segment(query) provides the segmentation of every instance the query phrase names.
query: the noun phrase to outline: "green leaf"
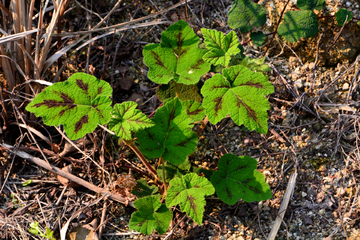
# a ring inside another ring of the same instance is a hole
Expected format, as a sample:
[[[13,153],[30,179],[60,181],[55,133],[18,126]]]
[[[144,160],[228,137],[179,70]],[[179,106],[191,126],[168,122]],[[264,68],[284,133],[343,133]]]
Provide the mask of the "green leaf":
[[[191,129],[189,125],[190,121],[185,109],[178,98],[166,100],[163,106],[158,109],[153,120],[156,126],[139,131],[136,135],[140,144],[140,149],[142,153],[151,158],[156,158],[163,157],[164,160],[174,164],[180,164],[184,162],[187,156],[193,152],[197,145],[197,134],[193,131]]]
[[[259,59],[255,59],[249,58],[248,56],[246,57],[236,64],[233,65],[241,65],[246,67],[252,71],[259,72],[271,71],[271,68],[266,64],[264,64],[265,60],[265,57]]]
[[[201,76],[208,72],[210,68],[210,64],[203,61],[202,57],[206,52],[206,50],[198,48],[199,38],[185,21],[182,20],[170,26],[167,30],[162,32],[160,44],[149,44],[145,46],[143,52],[144,62],[149,68],[148,75],[149,79],[159,84],[166,84],[173,80],[178,83],[188,84],[194,84],[198,82]]]
[[[74,73],[67,81],[56,83],[46,88],[31,101],[26,108],[27,111],[32,112],[37,116],[42,116],[45,124],[51,126],[58,126],[62,124],[66,133],[71,140],[74,140],[82,137],[86,134],[94,131],[98,124],[107,124],[111,117],[111,101],[110,97],[112,92],[112,88],[107,82],[96,79],[96,77],[83,73]]]
[[[268,125],[267,121],[268,117],[267,112],[270,108],[269,103],[264,95],[271,94],[274,90],[274,88],[266,76],[260,73],[251,71],[246,67],[237,65],[223,70],[223,75],[219,74],[215,74],[212,78],[206,81],[201,91],[204,96],[203,106],[205,107],[207,116],[212,124],[216,124],[228,115],[229,115],[237,125],[244,125],[251,130],[255,130],[266,135],[268,129]]]
[[[190,171],[199,175],[199,174],[203,174],[205,178],[209,180],[209,182],[213,173],[213,171],[211,170],[206,169],[199,167],[192,167],[190,170]]]
[[[232,31],[226,35],[219,31],[215,30],[208,29],[202,28],[201,30],[203,34],[205,44],[208,51],[203,57],[203,60],[210,63],[214,65],[221,65],[226,66],[229,64],[231,57],[241,52],[239,48],[238,49],[239,42],[235,32]]]
[[[287,42],[295,42],[302,38],[309,38],[315,36],[318,32],[318,21],[316,16],[313,11],[305,10],[307,11],[290,11],[286,12],[283,23],[281,23],[278,29],[278,34],[283,36]]]
[[[188,85],[176,83],[176,82],[172,80],[169,84],[164,84],[160,86],[159,87],[156,92],[157,96],[159,97],[160,101],[165,101],[165,100],[170,98],[177,97],[182,101],[190,100],[194,100],[198,102],[202,102],[202,97],[200,93],[200,91],[202,84],[201,82],[195,83],[197,84]]]
[[[30,179],[25,182],[23,184],[24,187],[27,186],[32,183],[32,180]]]
[[[172,213],[164,204],[162,205],[159,199],[155,196],[151,196],[149,197],[141,198],[135,201],[134,205],[139,211],[133,213],[130,220],[129,225],[129,229],[137,231],[147,235],[151,234],[155,230],[160,234],[164,234],[168,230],[170,223],[172,219]]]
[[[236,203],[241,198],[247,202],[260,201],[272,198],[271,191],[262,173],[255,170],[257,166],[257,160],[247,156],[238,157],[232,154],[224,154],[221,158],[218,164],[218,171],[214,172],[211,178],[211,182],[214,186],[217,194],[220,199],[227,204],[232,205]]]
[[[315,10],[313,9],[319,10],[323,9],[325,6],[325,0],[297,0],[297,6],[302,10]]]
[[[161,196],[158,193],[157,195],[158,190],[159,190],[157,186],[153,185],[149,186],[147,182],[143,179],[139,179],[141,180],[137,180],[137,184],[133,189],[131,193],[135,195],[139,198],[145,197],[153,195],[159,197]]]
[[[147,118],[148,117],[139,110],[137,108],[136,110],[137,104],[136,102],[124,102],[120,104],[115,104],[112,115],[114,115],[109,123],[109,129],[115,132],[116,135],[123,139],[128,140],[132,139],[131,131],[136,132],[140,130],[140,129],[144,129],[149,127],[154,126],[154,124],[151,119]]]
[[[353,15],[352,11],[348,11],[347,9],[339,9],[335,15],[337,23],[339,26],[343,26],[345,22],[346,17],[347,17],[347,21],[348,23],[351,19],[352,21]]]
[[[252,43],[256,45],[256,46],[260,46],[264,43],[266,36],[262,31],[257,31],[259,32],[254,32],[250,34],[250,38],[252,39]]]
[[[169,207],[179,204],[181,211],[186,212],[188,216],[192,218],[195,222],[201,225],[204,211],[204,206],[206,205],[205,196],[208,196],[214,194],[214,188],[210,182],[204,177],[200,177],[194,173],[191,173],[186,175],[181,178],[175,178],[169,182],[170,187],[167,191],[166,202],[166,206]]]
[[[245,33],[251,31],[255,27],[259,27],[265,24],[266,20],[266,11],[259,4],[255,3],[250,0],[235,0],[233,5],[228,14],[229,19],[228,20],[228,25],[233,29],[240,28],[241,33]]]
[[[175,165],[168,162],[165,162],[164,166],[165,172],[165,180],[168,182],[174,178],[174,177],[184,175],[190,171],[191,165],[188,159],[188,157],[183,163],[179,165]],[[163,176],[162,165],[160,165],[157,170],[157,173],[161,181],[164,181]]]
[[[187,114],[190,119],[190,124],[201,121],[205,118],[205,109],[200,103],[195,101],[190,100],[188,101],[183,101],[182,104],[184,108],[185,106],[186,112]]]
[[[30,228],[28,229],[27,230],[31,233],[35,235],[40,235],[41,232],[39,226],[39,224],[35,219],[33,223],[32,221],[29,225],[30,225]]]

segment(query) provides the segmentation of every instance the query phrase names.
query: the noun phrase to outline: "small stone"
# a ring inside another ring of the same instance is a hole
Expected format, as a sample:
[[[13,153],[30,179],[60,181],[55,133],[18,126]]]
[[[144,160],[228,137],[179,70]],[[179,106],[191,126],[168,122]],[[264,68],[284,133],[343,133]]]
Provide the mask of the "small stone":
[[[325,213],[325,209],[320,209],[319,212],[320,215],[324,215]]]
[[[302,88],[303,86],[302,80],[300,79],[299,79],[295,81],[294,84],[297,88]]]
[[[301,192],[302,197],[306,197],[307,195],[307,193],[303,192]]]
[[[342,87],[342,90],[345,91],[349,89],[349,84],[348,83],[344,83]]]

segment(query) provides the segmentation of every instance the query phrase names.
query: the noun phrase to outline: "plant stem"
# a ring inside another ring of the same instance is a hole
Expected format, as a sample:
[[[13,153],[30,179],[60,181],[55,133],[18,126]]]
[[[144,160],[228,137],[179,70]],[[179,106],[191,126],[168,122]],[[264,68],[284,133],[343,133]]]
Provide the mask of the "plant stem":
[[[202,121],[201,125],[197,131],[197,135],[199,138],[201,134],[205,127],[209,121],[207,115],[203,121]]]
[[[132,140],[123,140],[124,143],[131,148],[134,152],[139,158],[148,170],[150,172],[154,175],[160,185],[163,184],[161,180],[159,178],[156,171],[152,166],[147,160],[140,150],[139,149],[134,143]]]
[[[277,32],[279,26],[281,21],[286,8],[290,1],[291,0],[288,0],[285,5],[281,13],[278,21],[274,32]],[[263,55],[264,56],[265,56],[271,45],[271,43],[272,43],[275,36],[275,34],[274,34],[271,39]]]
[[[164,161],[162,157],[160,157],[160,159],[162,166],[162,170],[164,185],[163,183],[164,189],[164,190],[163,194],[166,195],[167,188],[166,177],[165,172],[165,168]]]

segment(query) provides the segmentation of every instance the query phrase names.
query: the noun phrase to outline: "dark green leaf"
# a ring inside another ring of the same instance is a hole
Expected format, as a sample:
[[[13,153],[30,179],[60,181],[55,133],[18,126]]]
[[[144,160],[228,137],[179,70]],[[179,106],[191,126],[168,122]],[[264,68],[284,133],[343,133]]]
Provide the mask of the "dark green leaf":
[[[197,145],[197,134],[193,131],[191,129],[189,125],[190,121],[185,109],[178,98],[166,100],[163,106],[158,109],[153,120],[156,126],[139,131],[136,135],[140,144],[140,149],[142,153],[151,158],[156,158],[163,157],[164,160],[174,164],[180,164],[184,162],[187,156],[193,152]]]
[[[297,6],[302,10],[311,10],[311,11],[315,9],[317,10],[321,10],[325,5],[325,0],[297,0]]]
[[[256,45],[256,46],[260,46],[264,43],[266,36],[262,31],[257,31],[259,32],[254,32],[250,34],[250,38],[252,39],[252,43]]]
[[[213,173],[213,171],[211,170],[206,169],[199,167],[192,167],[190,171],[199,175],[202,174],[203,174],[205,178],[207,178],[210,182],[211,177]]]
[[[141,179],[137,181],[137,184],[133,189],[131,193],[137,196],[138,198],[145,197],[153,195],[156,195],[158,198],[161,195],[157,194],[158,190],[158,187],[154,185],[149,186],[147,182],[143,179]]]
[[[228,20],[228,25],[233,29],[240,28],[241,33],[245,33],[251,31],[255,27],[259,27],[265,24],[266,20],[266,11],[259,4],[255,3],[250,0],[235,0],[231,9],[228,14],[229,19]]]
[[[232,154],[227,154],[222,156],[218,164],[218,171],[214,172],[211,178],[211,181],[215,188],[218,197],[227,204],[232,205],[236,203],[241,198],[247,202],[259,201],[269,199],[272,197],[271,191],[262,173],[256,171],[257,161],[250,157],[246,156],[238,157]]]
[[[151,234],[155,230],[160,234],[164,234],[168,230],[170,223],[172,219],[172,213],[166,206],[161,204],[160,200],[155,196],[151,196],[149,197],[141,198],[135,201],[134,205],[139,211],[133,213],[130,220],[129,225],[129,229],[137,231],[147,235]]]
[[[318,32],[318,21],[316,16],[313,11],[305,10],[307,11],[290,11],[286,12],[283,23],[279,26],[278,30],[278,34],[283,36],[287,42],[295,42],[302,38],[309,38],[315,36]]]
[[[174,178],[174,177],[184,175],[190,171],[191,165],[187,158],[183,163],[179,165],[175,165],[168,162],[167,162],[164,164],[165,168],[165,180],[168,182]],[[157,170],[157,173],[160,178],[161,181],[164,181],[163,176],[163,172],[161,164]]]
[[[202,97],[200,93],[200,91],[202,84],[201,82],[195,83],[197,84],[188,85],[176,83],[175,81],[170,81],[170,83],[161,85],[157,90],[157,96],[159,97],[160,101],[165,101],[165,100],[170,98],[177,97],[182,101],[190,100],[194,100],[198,102],[202,102]]]
[[[347,16],[347,21],[348,23],[351,19],[352,20],[353,15],[352,11],[348,11],[347,9],[339,9],[335,15],[337,23],[339,26],[343,26],[345,22]]]

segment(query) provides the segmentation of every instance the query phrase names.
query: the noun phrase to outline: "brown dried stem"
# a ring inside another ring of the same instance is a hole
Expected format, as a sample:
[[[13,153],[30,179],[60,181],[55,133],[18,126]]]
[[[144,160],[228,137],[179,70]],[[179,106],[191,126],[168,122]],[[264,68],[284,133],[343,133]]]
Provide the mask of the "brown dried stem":
[[[125,198],[117,194],[112,193],[100,187],[94,185],[84,180],[83,179],[73,175],[54,166],[48,164],[43,160],[39,158],[33,156],[25,152],[17,150],[10,150],[14,148],[13,147],[9,145],[5,144],[0,144],[9,151],[20,157],[25,159],[47,170],[52,172],[57,175],[61,176],[67,179],[91,190],[102,195],[106,195],[110,198],[121,203],[126,204],[132,207],[134,207],[133,202],[132,202]]]

